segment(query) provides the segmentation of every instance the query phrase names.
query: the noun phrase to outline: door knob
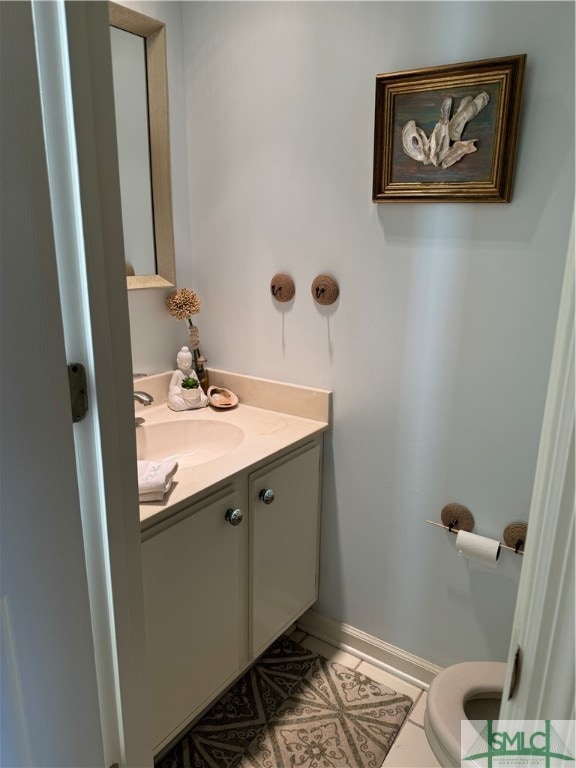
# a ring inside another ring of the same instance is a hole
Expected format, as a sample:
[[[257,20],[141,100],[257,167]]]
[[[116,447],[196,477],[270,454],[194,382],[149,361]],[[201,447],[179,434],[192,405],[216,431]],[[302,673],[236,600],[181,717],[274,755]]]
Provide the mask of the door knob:
[[[271,505],[275,498],[275,492],[271,489],[262,489],[259,493],[259,498],[264,504]]]
[[[238,525],[242,522],[243,518],[243,513],[239,508],[235,509],[229,508],[225,515],[225,520],[234,526]]]

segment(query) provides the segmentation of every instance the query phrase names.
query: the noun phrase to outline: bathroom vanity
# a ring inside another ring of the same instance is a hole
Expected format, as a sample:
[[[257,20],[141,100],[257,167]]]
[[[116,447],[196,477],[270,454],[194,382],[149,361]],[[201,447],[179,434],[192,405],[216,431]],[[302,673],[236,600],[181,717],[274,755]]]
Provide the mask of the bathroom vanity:
[[[146,422],[137,430],[151,430],[160,422],[190,422],[193,430],[203,421],[199,435],[208,434],[207,430],[232,435],[232,429],[241,430],[242,441],[232,440],[222,456],[201,461],[183,455],[172,489],[163,503],[141,504],[142,554],[147,653],[154,753],[159,753],[253,662],[271,642],[290,626],[317,599],[321,477],[323,433],[328,429],[329,392],[293,386],[211,371],[211,383],[228,387],[238,394],[241,402],[235,409],[216,411],[210,407],[181,413],[172,413],[154,392],[155,406],[136,409]],[[156,386],[158,377],[138,381],[138,388],[148,391]],[[139,453],[147,442],[139,436]]]

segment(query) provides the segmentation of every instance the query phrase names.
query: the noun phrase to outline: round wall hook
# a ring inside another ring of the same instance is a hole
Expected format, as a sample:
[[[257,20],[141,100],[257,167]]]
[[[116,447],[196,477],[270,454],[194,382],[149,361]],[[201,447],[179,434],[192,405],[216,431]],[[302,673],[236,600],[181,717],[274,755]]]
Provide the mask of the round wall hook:
[[[285,273],[277,273],[272,279],[270,285],[270,290],[273,297],[276,301],[283,302],[288,302],[295,296],[295,285],[291,276]]]
[[[469,532],[473,530],[475,521],[473,515],[467,507],[458,503],[451,503],[444,506],[441,512],[441,519],[444,526],[448,528],[451,532],[461,530]]]
[[[339,295],[339,287],[335,279],[328,275],[323,274],[316,277],[313,282],[311,288],[312,296],[317,303],[324,305],[330,305],[335,302]]]
[[[504,543],[509,547],[514,549],[516,553],[524,551],[527,535],[527,524],[522,522],[515,522],[506,526],[503,532]]]

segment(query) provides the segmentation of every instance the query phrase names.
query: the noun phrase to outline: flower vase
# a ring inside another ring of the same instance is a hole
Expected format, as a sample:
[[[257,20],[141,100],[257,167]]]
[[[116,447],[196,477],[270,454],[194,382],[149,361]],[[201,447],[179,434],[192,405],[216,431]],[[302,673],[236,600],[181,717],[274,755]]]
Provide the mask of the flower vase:
[[[192,353],[192,366],[197,375],[199,381],[203,391],[206,393],[209,385],[208,376],[207,372],[204,366],[206,360],[201,353],[199,347],[200,346],[199,331],[197,327],[189,320],[189,327],[190,349]]]

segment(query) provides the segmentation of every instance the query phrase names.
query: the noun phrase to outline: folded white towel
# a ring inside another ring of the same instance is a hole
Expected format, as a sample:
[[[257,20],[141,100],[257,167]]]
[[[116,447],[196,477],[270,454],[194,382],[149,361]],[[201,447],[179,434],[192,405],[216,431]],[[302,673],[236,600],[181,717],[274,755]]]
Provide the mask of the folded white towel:
[[[148,461],[140,460],[137,462],[138,470],[138,476],[139,498],[140,502],[157,501],[161,501],[165,495],[170,489],[174,475],[178,468],[178,462],[174,460],[160,461]]]

